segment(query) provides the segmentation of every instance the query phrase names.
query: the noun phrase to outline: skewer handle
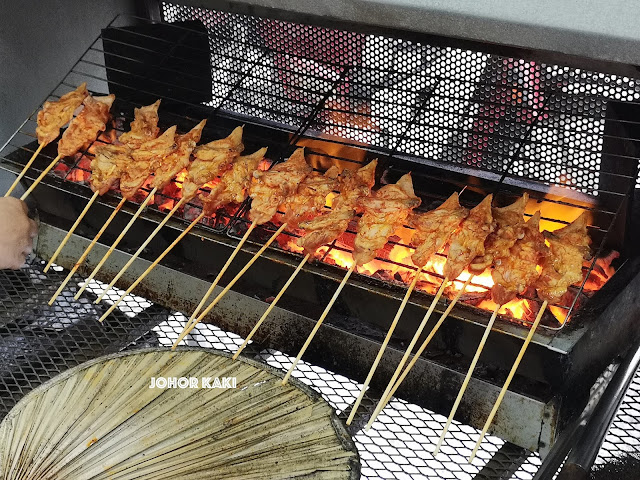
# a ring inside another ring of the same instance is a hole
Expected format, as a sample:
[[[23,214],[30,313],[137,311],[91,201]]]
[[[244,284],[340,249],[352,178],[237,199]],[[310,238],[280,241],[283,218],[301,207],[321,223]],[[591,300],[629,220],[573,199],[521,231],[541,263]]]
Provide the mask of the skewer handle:
[[[91,281],[99,271],[103,265],[132,226],[135,221],[146,207],[153,197],[157,190],[155,187],[147,196],[143,202],[116,239],[86,280],[83,286],[79,290],[74,297],[74,299],[78,300]]]
[[[226,271],[256,226],[256,222],[252,222],[230,256],[216,277],[187,322],[187,326],[193,321],[213,292],[223,275]]]
[[[280,234],[286,227],[287,223],[283,223],[280,227],[254,255],[238,274],[229,283],[220,293],[194,321],[190,325],[186,325],[182,332],[172,346],[172,350],[175,350],[178,345],[215,306],[241,277],[249,269],[268,247]]]
[[[465,392],[473,372],[495,321],[501,305],[497,305],[486,327],[482,338],[478,346],[458,394],[450,413],[433,455],[437,456],[441,448],[442,444]]]
[[[27,190],[20,198],[20,200],[25,200],[41,181],[56,164],[62,157],[58,154],[31,185]]]
[[[3,197],[8,197],[11,193],[16,187],[24,176],[30,167],[46,144],[40,144],[29,160],[25,165],[20,173],[16,178]]]
[[[384,406],[381,408],[384,408],[393,396],[410,371],[416,363],[442,324],[454,307],[466,289],[473,277],[470,275],[461,288],[443,313],[438,321],[434,326],[429,334],[398,379],[385,400]]]
[[[233,356],[232,359],[235,361],[240,354],[268,316],[300,271],[310,257],[310,254],[306,254],[303,259],[289,278],[280,291],[268,307],[257,323]]]
[[[172,209],[157,226],[154,230],[142,244],[134,254],[122,268],[100,295],[94,302],[96,304],[100,303],[104,297],[142,252],[173,215],[187,200],[186,197],[182,197],[175,205]]]
[[[510,372],[489,415],[478,440],[469,459],[469,463],[471,463],[475,457],[478,450],[487,432],[513,378],[521,361],[547,307],[548,302],[544,301],[528,334],[514,363]]]
[[[126,201],[123,197],[115,209],[114,209],[109,217],[82,254],[58,289],[51,298],[47,304],[51,306],[57,298],[79,268],[82,265],[86,258],[97,242]]]
[[[321,316],[315,325],[293,363],[282,381],[282,385],[286,385],[287,382],[297,365],[303,355],[317,332],[334,304],[349,278],[355,269],[356,265],[354,261],[354,263],[347,272]]]
[[[72,226],[68,233],[67,233],[54,253],[48,262],[43,271],[46,273],[57,258],[60,253],[64,247],[75,230],[81,222],[84,217],[92,205],[99,196],[99,192],[96,191],[91,198]]]
[[[354,417],[367,389],[394,331],[401,316],[405,308],[410,296],[416,285],[422,271],[423,267],[419,267],[407,291],[395,316],[390,326],[386,336],[382,344],[365,381],[358,397],[346,422],[346,425],[350,425]]]
[[[440,298],[449,279],[445,277],[440,286],[430,306],[402,358],[384,392],[371,418],[364,429],[368,431],[385,404],[385,401],[393,387],[394,383],[400,374],[417,341],[419,338],[434,310],[436,305]]]
[[[158,257],[136,280],[103,315],[99,320],[99,322],[103,322],[122,301],[158,264],[189,232],[205,215],[204,210],[200,215],[193,220],[181,233]]]

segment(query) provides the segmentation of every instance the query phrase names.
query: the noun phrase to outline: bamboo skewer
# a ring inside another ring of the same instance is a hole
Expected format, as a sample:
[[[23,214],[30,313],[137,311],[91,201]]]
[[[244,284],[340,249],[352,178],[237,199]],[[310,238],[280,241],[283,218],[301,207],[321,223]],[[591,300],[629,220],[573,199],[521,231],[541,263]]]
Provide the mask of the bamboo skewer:
[[[443,292],[445,287],[449,281],[449,279],[445,277],[440,286],[430,306],[402,358],[381,398],[371,418],[367,424],[365,430],[368,431],[385,404],[385,400],[399,375],[409,356],[432,314]]]
[[[16,178],[3,197],[8,197],[15,188],[17,186],[39,154],[46,144],[42,143],[44,144],[40,144],[20,173]]]
[[[178,209],[188,200],[183,196],[167,214],[129,260],[119,272],[112,280],[107,287],[106,286],[94,303],[96,304],[100,303],[104,297],[136,259],[142,252]]]
[[[478,450],[487,432],[513,378],[521,361],[546,309],[548,302],[545,300],[541,306],[533,324],[531,327],[518,355],[493,407],[490,413],[469,459],[469,463],[471,463],[475,457]]]
[[[347,425],[350,425],[362,400],[367,389],[374,374],[381,359],[407,303],[410,296],[416,285],[421,273],[423,267],[419,267],[414,278],[409,287],[395,316],[388,331],[365,381],[358,397],[346,422]]]
[[[461,387],[440,437],[433,455],[436,456],[439,452],[447,432],[460,403],[482,351],[496,318],[501,305],[497,305],[486,327],[482,338],[478,346],[475,354],[469,367]]]
[[[106,230],[113,219],[120,210],[126,201],[126,198],[123,197],[104,224],[87,247],[58,289],[48,302],[51,306],[72,277],[83,263],[86,258],[104,232]]]
[[[447,308],[442,314],[440,318],[416,353],[396,382],[389,394],[382,408],[384,408],[409,373],[433,338],[444,321],[448,316],[466,289],[473,277],[470,275],[461,288],[456,294]]]
[[[293,281],[310,257],[310,254],[306,254],[305,256],[279,292],[246,338],[243,343],[238,349],[231,359],[236,360],[237,358],[260,327]]]
[[[91,198],[72,226],[69,231],[63,239],[58,247],[48,262],[43,271],[47,272],[62,250],[71,236],[82,220],[92,205],[99,196],[99,192],[97,190]]]
[[[181,233],[158,257],[136,280],[102,316],[99,320],[99,322],[103,322],[122,301],[158,264],[189,232],[205,215],[203,210]]]
[[[347,272],[321,316],[315,325],[290,368],[282,381],[282,385],[285,385],[296,367],[301,358],[331,309],[352,273],[356,267],[355,261],[354,263]]]
[[[20,200],[25,200],[40,182],[62,157],[59,153],[31,185],[27,190],[20,198]]]
[[[215,306],[242,276],[264,252],[269,246],[280,234],[286,227],[287,223],[283,223],[278,229],[254,255],[243,268],[229,283],[220,293],[194,321],[185,325],[182,332],[172,346],[172,350],[175,350],[178,345]]]
[[[228,268],[256,226],[256,222],[252,222],[232,253],[227,260],[209,288],[192,314],[187,323],[187,326],[194,320],[208,299],[219,282],[221,278]]]
[[[74,297],[77,301],[81,295],[106,261],[136,220],[153,197],[157,190],[155,187],[145,199],[128,223],[113,243],[109,249],[85,281],[85,283],[79,290]]]

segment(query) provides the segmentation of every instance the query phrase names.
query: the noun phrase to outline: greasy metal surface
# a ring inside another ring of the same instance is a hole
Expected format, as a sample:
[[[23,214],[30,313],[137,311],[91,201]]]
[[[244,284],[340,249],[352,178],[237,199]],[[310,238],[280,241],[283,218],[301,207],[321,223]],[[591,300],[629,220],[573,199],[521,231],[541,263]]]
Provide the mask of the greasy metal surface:
[[[305,356],[305,360],[326,368],[331,368],[351,378],[364,378],[379,349],[380,341],[365,339],[327,322],[319,332]],[[501,437],[531,450],[537,450],[540,442],[544,447],[551,443],[555,435],[555,413],[549,417],[554,425],[541,430],[545,409],[554,409],[553,404],[545,405],[545,401],[509,391],[491,430]],[[398,392],[398,396],[443,412],[450,406],[465,375],[453,369],[445,368],[426,359],[421,359]],[[134,293],[182,312],[192,311],[208,288],[210,283],[159,264],[140,284]],[[315,319],[296,314],[277,306],[273,311],[268,321],[255,337],[256,343],[293,355],[297,353],[300,343],[315,323]],[[219,327],[246,336],[266,307],[266,303],[238,292],[231,290],[206,319]],[[482,426],[501,387],[473,377],[468,388],[468,393],[461,405],[458,416],[464,422],[477,427]],[[378,368],[371,387],[379,394],[384,388],[386,379],[390,378],[403,353],[399,348],[389,348]],[[66,232],[43,223],[39,237],[38,254],[47,259]],[[74,234],[56,262],[66,268],[73,264],[89,241]],[[125,264],[129,256],[116,250],[98,278],[108,280]],[[127,286],[137,278],[151,262],[141,260],[132,265],[123,275],[122,284]],[[88,269],[97,263],[107,248],[98,243],[87,259]],[[107,306],[98,306],[97,310],[102,311],[121,294],[112,292],[107,297]],[[67,288],[69,296],[77,292],[77,283],[71,282]],[[126,303],[118,309],[128,314],[130,307]],[[359,416],[364,420],[371,410]],[[94,297],[89,287],[89,299]],[[218,286],[215,295],[222,289]]]

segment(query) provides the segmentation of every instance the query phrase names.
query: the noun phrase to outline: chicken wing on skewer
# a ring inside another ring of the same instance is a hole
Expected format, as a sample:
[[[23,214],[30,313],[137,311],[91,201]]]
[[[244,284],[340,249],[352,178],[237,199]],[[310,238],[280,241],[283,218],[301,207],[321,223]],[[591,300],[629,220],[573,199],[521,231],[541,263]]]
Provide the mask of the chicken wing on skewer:
[[[408,219],[408,224],[415,229],[411,243],[417,247],[411,258],[415,265],[420,267],[424,267],[432,255],[438,251],[446,244],[465,217],[469,214],[469,210],[459,205],[458,193],[453,193],[444,203],[434,210],[423,213],[412,213]]]
[[[120,145],[107,144],[99,145],[95,150],[95,155],[91,162],[90,166],[91,170],[90,185],[93,191],[97,191],[100,195],[104,195],[120,178],[123,173],[132,162],[131,152],[130,148],[125,145]]]
[[[350,222],[360,210],[357,199],[369,196],[375,181],[375,172],[377,164],[377,159],[355,171],[346,169],[342,171],[338,179],[338,189],[340,193],[333,199],[330,211],[309,221],[303,222],[298,225],[305,230],[305,235],[297,240],[297,244],[305,249],[305,253],[312,254],[320,247],[331,242],[336,239],[346,231]]]
[[[188,168],[188,173],[183,183],[182,196],[188,199],[194,198],[198,191],[202,186],[218,177],[242,152],[244,148],[242,141],[243,127],[236,127],[228,137],[218,140],[196,147],[193,153],[194,159]]]
[[[453,279],[457,278],[473,259],[479,256],[484,255],[485,251],[484,245],[487,237],[494,229],[491,205],[492,199],[491,193],[479,204],[470,211],[468,216],[463,220],[458,230],[452,236],[450,243],[447,261],[444,268],[444,274],[446,278]]]
[[[369,197],[361,198],[357,201],[363,209],[363,214],[359,221],[354,246],[354,258],[357,265],[363,265],[374,259],[378,250],[384,247],[389,237],[399,228],[403,226],[412,209],[420,205],[421,201],[414,193],[413,186],[410,174],[406,174],[398,180],[396,184],[385,185]]]
[[[197,143],[200,139],[206,120],[202,120],[199,124],[194,127],[187,133],[183,135],[176,135],[175,140],[176,148],[172,151],[158,163],[154,171],[154,177],[151,186],[156,188],[160,191],[169,184],[172,179],[181,171],[189,166],[190,157]]]
[[[569,225],[551,233],[545,231],[545,236],[549,244],[549,254],[542,260],[542,272],[536,286],[539,297],[551,303],[557,303],[563,296],[570,285],[580,283],[583,279],[582,270],[583,260],[589,257],[590,251],[590,239],[587,232],[587,216],[586,212]]]
[[[276,213],[278,208],[287,198],[295,193],[299,185],[312,170],[305,160],[304,149],[300,148],[295,151],[287,161],[276,165],[269,170],[264,172],[254,171],[253,177],[256,181],[251,185],[249,193],[252,199],[251,209],[249,213],[249,219],[259,225],[270,221]]]
[[[48,101],[44,103],[43,108],[37,115],[37,124],[36,133],[39,145],[46,145],[55,140],[58,136],[62,127],[71,121],[74,112],[89,95],[86,83],[82,83],[77,89],[62,96],[56,101],[52,102]]]
[[[525,225],[524,218],[524,210],[529,198],[527,193],[513,203],[505,207],[492,209],[492,214],[495,224],[495,229],[487,238],[485,242],[485,254],[475,258],[468,267],[469,271],[476,275],[480,274],[487,268],[491,267],[495,259],[501,257],[506,256],[509,250],[524,234]]]
[[[154,170],[157,169],[161,161],[176,149],[175,134],[176,130],[176,126],[172,126],[157,138],[146,141],[141,144],[139,148],[132,150],[132,157],[133,161],[127,167],[120,180],[120,191],[125,198],[131,198],[139,189]]]
[[[115,95],[111,95],[100,97],[87,96],[83,101],[84,107],[80,113],[71,122],[58,143],[58,153],[61,157],[72,156],[92,142],[96,140],[99,132],[105,130],[110,117],[109,111],[115,99]]]
[[[284,203],[285,214],[283,220],[289,227],[294,228],[298,226],[300,222],[311,218],[320,212],[326,206],[326,199],[336,186],[339,173],[337,166],[332,166],[323,174],[314,171],[309,174],[300,184],[295,194],[287,198]]]
[[[264,158],[268,149],[265,147],[250,155],[238,157],[231,166],[231,168],[223,173],[219,182],[211,188],[211,192],[207,195],[200,195],[203,205],[203,209],[206,216],[213,216],[220,207],[229,204],[240,204],[247,198],[249,189],[253,176],[253,172],[257,170],[260,163]]]
[[[491,292],[493,301],[498,305],[502,305],[512,300],[516,295],[524,292],[528,286],[534,285],[540,275],[537,266],[546,254],[547,249],[543,234],[539,231],[540,212],[538,211],[524,224],[523,237],[517,240],[513,246],[501,256],[495,258],[495,267],[492,271],[492,277],[495,282]]]
[[[160,131],[158,124],[159,119],[158,114],[158,110],[161,100],[157,100],[153,104],[134,109],[134,119],[130,125],[130,131],[124,133],[118,138],[121,142],[133,149],[139,148],[145,142],[157,138]]]

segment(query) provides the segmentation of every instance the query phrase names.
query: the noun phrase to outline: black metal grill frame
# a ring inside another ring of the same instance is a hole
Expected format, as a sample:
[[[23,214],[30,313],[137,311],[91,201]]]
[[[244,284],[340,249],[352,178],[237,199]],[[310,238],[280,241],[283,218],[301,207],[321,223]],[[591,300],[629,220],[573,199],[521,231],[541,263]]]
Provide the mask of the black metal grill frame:
[[[437,165],[441,170],[423,175],[441,181],[443,172],[463,166],[461,172],[494,179],[489,191],[512,201],[519,192],[515,185],[526,181],[533,198],[547,205],[552,203],[591,211],[597,222],[589,228],[596,241],[594,259],[585,270],[585,279],[570,305],[556,305],[570,316],[577,302],[584,299],[583,288],[607,242],[610,233],[632,190],[637,173],[637,157],[593,150],[593,142],[602,144],[610,136],[604,132],[605,109],[610,98],[640,98],[640,88],[632,79],[531,62],[374,35],[365,36],[343,31],[162,3],[165,19],[172,21],[199,18],[209,27],[207,33],[195,32],[180,25],[171,26],[187,35],[207,35],[211,54],[213,78],[210,107],[180,100],[180,92],[190,88],[154,79],[153,88],[174,88],[175,96],[158,94],[152,87],[139,93],[184,105],[189,111],[184,115],[160,112],[163,127],[177,122],[184,130],[199,120],[197,113],[212,119],[269,127],[289,138],[287,142],[270,142],[271,160],[283,161],[298,143],[321,138],[326,145],[351,147],[361,151],[364,160],[379,156],[390,181],[415,166],[421,176],[421,164]],[[146,48],[123,43],[103,33],[87,50],[49,97],[56,98],[86,80],[100,86],[132,87],[112,80],[113,69],[104,60],[114,55],[104,45],[110,42],[141,50]],[[577,168],[581,179],[563,190],[609,197],[606,205],[586,207],[574,199],[545,199],[542,192],[559,183],[552,179],[555,171]],[[547,134],[565,117],[569,118],[571,141],[580,148],[570,148],[574,158],[569,162],[554,162],[546,156],[540,161],[531,161],[531,156],[548,149]],[[31,153],[35,128],[35,111],[0,153],[6,162],[9,148]],[[459,135],[438,146],[448,153],[437,159],[423,150],[425,127]],[[594,167],[594,155],[612,156],[621,161],[636,162],[634,175]],[[247,201],[238,210],[218,215],[210,226],[219,233],[246,220],[241,216],[247,209]],[[123,130],[137,104],[133,99],[118,97],[116,130]],[[466,117],[455,109],[461,105],[460,92],[453,87],[462,85],[466,95],[476,95],[466,102],[477,106]],[[552,89],[559,77],[577,79],[577,94]],[[204,131],[203,140],[223,137],[229,132],[210,121]],[[43,152],[28,176],[33,176],[55,156],[50,145]],[[458,116],[478,129],[474,130],[453,127],[444,116]],[[109,28],[120,29],[132,22],[149,22],[139,18],[116,17]],[[327,159],[354,163],[353,159],[309,149],[307,153]],[[425,205],[443,199],[441,192],[419,191]],[[536,78],[526,86],[513,69],[520,65]],[[449,193],[470,186],[459,176],[449,181]],[[468,76],[485,60],[485,77],[471,83]],[[195,217],[199,205],[196,199],[185,211],[185,220]],[[563,328],[548,315],[542,326],[549,331]],[[430,55],[443,62],[433,71],[422,61]],[[602,133],[588,138],[581,131],[598,124]],[[486,160],[479,156],[478,137],[485,136]],[[412,271],[415,267],[378,257],[392,266]],[[350,50],[354,42],[362,49],[360,64]],[[366,43],[394,44],[391,50],[377,46],[366,51]],[[388,122],[388,129],[372,130],[370,122]],[[384,115],[360,111],[381,104]],[[607,188],[595,183],[593,173],[608,179]],[[80,168],[81,155],[69,163],[69,172]],[[474,192],[473,199],[462,198],[462,203],[472,208],[479,197]],[[167,41],[149,34],[133,32],[146,40]],[[471,138],[466,148],[456,144],[460,135]],[[258,148],[262,139],[249,136],[247,143]],[[379,66],[393,61],[383,55],[396,55],[392,69]],[[302,46],[282,40],[302,36]],[[545,215],[542,219],[560,225],[568,223]],[[226,230],[232,237],[243,230],[241,226]],[[385,100],[377,100],[375,95],[387,87]],[[464,151],[465,163],[451,151]],[[376,54],[375,64],[365,64],[369,56]],[[58,185],[68,189],[67,174]],[[217,61],[231,62],[229,66],[217,68]],[[198,49],[180,44],[181,52]],[[509,95],[533,101],[510,101]],[[170,49],[165,56],[169,61],[175,57]],[[334,241],[327,252],[340,248]],[[353,121],[368,123],[365,127],[353,125]],[[613,139],[635,143],[635,138]],[[254,237],[261,240],[268,228]],[[117,71],[133,78],[141,75]],[[609,190],[612,183],[617,183],[617,191]],[[435,272],[427,272],[434,278],[442,277]],[[159,67],[177,75],[170,67]],[[410,83],[398,88],[398,81]],[[390,246],[404,244],[391,241]]]

